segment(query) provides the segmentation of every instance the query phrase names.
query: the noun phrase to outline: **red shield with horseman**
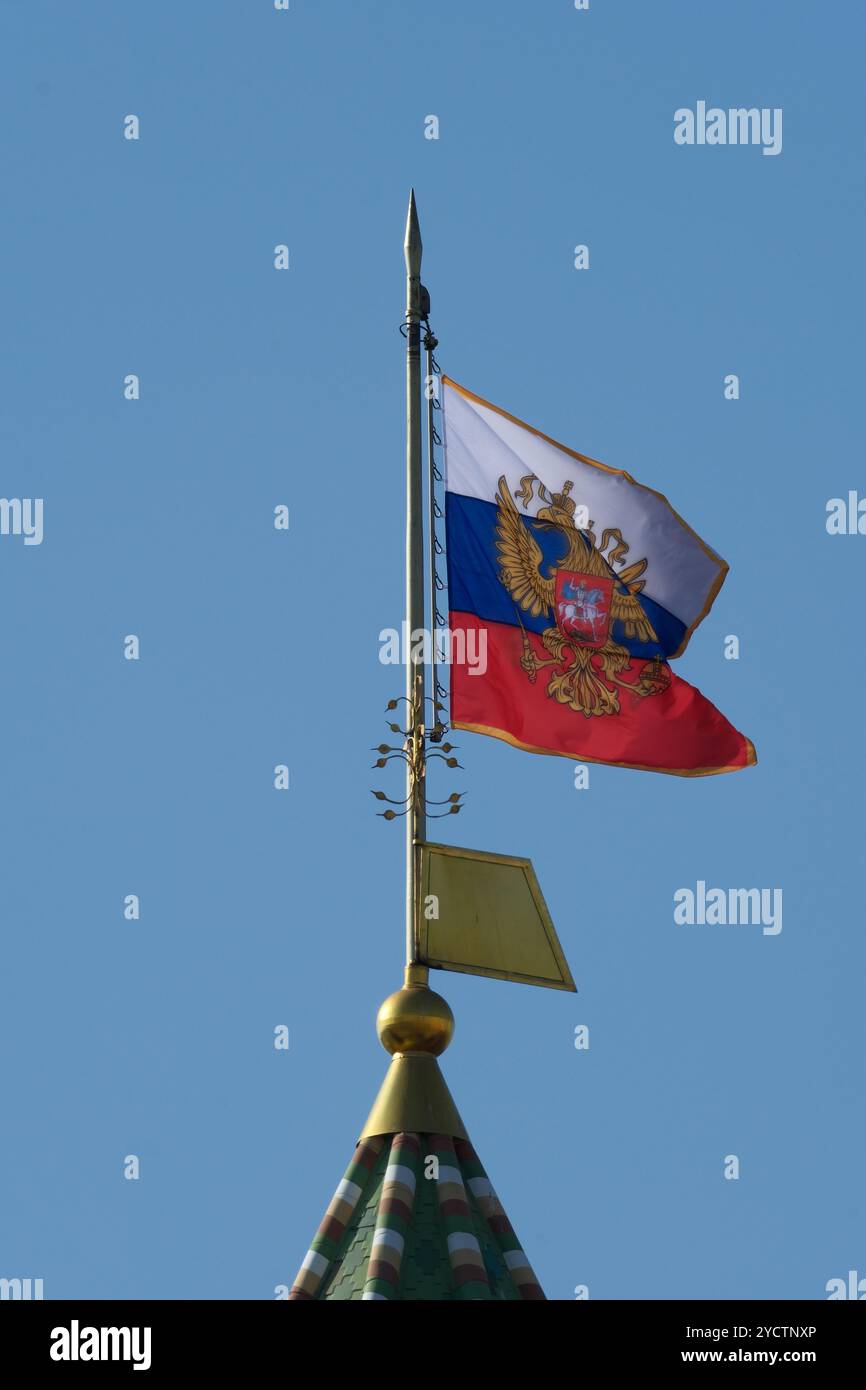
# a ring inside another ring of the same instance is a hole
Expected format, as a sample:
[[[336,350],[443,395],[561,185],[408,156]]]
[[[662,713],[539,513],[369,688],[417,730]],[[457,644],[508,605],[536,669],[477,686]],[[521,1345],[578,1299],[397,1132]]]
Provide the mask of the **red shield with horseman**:
[[[561,570],[556,571],[555,603],[557,624],[563,634],[570,640],[585,646],[596,648],[604,646],[608,638],[614,582],[613,578]]]

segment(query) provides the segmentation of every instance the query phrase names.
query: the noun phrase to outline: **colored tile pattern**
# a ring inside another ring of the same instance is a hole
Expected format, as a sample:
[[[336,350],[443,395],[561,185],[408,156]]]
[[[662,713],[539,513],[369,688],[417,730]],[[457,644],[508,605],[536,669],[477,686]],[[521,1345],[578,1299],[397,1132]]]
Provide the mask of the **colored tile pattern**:
[[[369,1182],[370,1175],[385,1142],[383,1137],[374,1137],[358,1144],[351,1162],[331,1201],[312,1244],[302,1264],[289,1295],[289,1300],[307,1300],[314,1299],[337,1253],[351,1219]]]
[[[444,1136],[401,1134],[367,1140],[359,1146],[289,1294],[291,1299],[436,1301],[544,1299],[543,1294],[473,1148],[467,1143]]]
[[[364,1300],[383,1299],[398,1299],[400,1295],[400,1276],[406,1237],[410,1227],[415,1201],[420,1153],[420,1141],[418,1135],[401,1133],[394,1136],[391,1143],[389,1163],[384,1175],[363,1296]]]
[[[457,1139],[453,1144],[468,1186],[497,1241],[507,1268],[522,1299],[527,1300],[544,1300],[545,1296],[499,1200],[476,1153],[468,1141]]]
[[[477,1236],[474,1232],[466,1190],[454,1145],[454,1141],[450,1136],[430,1135],[429,1140],[431,1151],[437,1156],[439,1166],[436,1188],[453,1278],[460,1298],[470,1300],[490,1300],[490,1283]]]

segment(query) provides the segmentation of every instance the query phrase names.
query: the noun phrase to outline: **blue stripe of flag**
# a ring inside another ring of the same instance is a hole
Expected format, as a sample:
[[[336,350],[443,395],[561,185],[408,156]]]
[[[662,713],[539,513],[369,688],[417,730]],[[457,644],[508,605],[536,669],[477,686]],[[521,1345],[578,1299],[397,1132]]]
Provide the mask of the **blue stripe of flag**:
[[[534,618],[522,609],[518,610],[509,592],[499,579],[496,540],[497,504],[449,492],[446,496],[446,539],[449,604],[452,611],[473,613],[483,620],[518,625],[519,619],[527,630],[540,633],[552,624],[547,611]],[[637,658],[668,657],[679,649],[685,636],[685,624],[643,593],[638,598],[659,639],[659,643],[643,643],[625,637],[620,623],[613,623],[612,637]],[[564,557],[567,547],[564,537],[558,531],[546,528],[531,518],[520,518],[532,533],[542,552],[541,574],[547,575],[551,567]]]

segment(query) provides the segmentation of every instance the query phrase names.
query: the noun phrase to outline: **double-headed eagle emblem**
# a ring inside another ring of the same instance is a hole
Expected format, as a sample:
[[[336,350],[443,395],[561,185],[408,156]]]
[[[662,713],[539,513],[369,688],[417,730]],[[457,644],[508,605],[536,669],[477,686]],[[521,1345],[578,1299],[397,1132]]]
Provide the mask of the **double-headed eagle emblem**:
[[[526,509],[535,491],[544,504],[534,518],[542,528],[561,534],[564,554],[542,574],[543,555],[540,546],[515,505],[504,475],[499,481],[496,535],[500,578],[516,605],[535,618],[546,612],[552,621],[539,637],[549,657],[539,659],[523,625],[523,653],[520,664],[533,684],[540,668],[555,667],[547,687],[548,695],[587,717],[620,713],[620,687],[639,699],[665,690],[671,681],[669,671],[657,656],[639,664],[637,678],[621,679],[633,669],[630,651],[610,636],[612,623],[621,623],[623,636],[645,643],[657,643],[657,636],[637,595],[644,587],[645,558],[613,573],[612,565],[622,565],[629,548],[618,528],[606,528],[598,545],[591,521],[581,530],[574,523],[576,504],[569,495],[573,483],[566,481],[561,492],[550,495],[535,475],[527,475],[515,495]]]

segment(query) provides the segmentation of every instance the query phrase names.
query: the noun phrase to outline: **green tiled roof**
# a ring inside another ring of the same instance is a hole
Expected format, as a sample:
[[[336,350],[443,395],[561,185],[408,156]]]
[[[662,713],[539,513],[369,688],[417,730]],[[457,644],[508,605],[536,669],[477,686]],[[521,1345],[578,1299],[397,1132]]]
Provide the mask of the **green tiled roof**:
[[[327,1212],[290,1295],[292,1299],[509,1300],[545,1298],[473,1149],[466,1141],[439,1135],[399,1134],[362,1140]]]

